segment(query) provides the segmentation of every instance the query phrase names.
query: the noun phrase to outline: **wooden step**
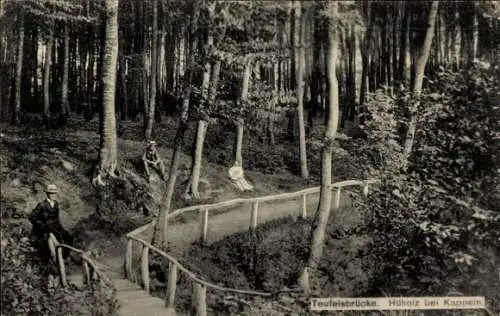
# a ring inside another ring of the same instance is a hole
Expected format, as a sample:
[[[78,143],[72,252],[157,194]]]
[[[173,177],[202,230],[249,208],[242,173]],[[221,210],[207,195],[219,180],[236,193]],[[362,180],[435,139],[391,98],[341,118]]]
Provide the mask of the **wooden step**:
[[[140,287],[139,285],[122,278],[111,279],[117,290],[117,298],[120,302],[121,306],[119,315],[124,316],[165,316],[172,316],[177,315],[173,308],[167,308],[165,305],[165,301],[159,298],[151,296]]]
[[[137,300],[152,297],[149,295],[144,291],[131,291],[129,292],[119,292],[117,293],[117,297],[118,299],[123,301],[130,300]]]
[[[175,310],[171,308],[166,308],[164,301],[158,298],[150,297],[136,300],[121,301],[120,316],[156,316],[172,316],[176,315]]]

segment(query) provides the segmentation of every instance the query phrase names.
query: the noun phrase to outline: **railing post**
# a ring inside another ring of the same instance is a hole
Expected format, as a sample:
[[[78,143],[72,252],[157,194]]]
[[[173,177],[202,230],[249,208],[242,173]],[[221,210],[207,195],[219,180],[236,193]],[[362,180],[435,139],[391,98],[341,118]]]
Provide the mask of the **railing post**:
[[[60,281],[62,287],[66,287],[67,285],[66,273],[65,269],[65,265],[63,257],[63,249],[62,247],[58,247],[57,250],[57,260],[59,269]]]
[[[90,283],[94,282],[95,279],[97,279],[97,273],[93,267],[89,267],[89,276],[90,274],[89,279]]]
[[[49,234],[48,241],[47,239],[48,244],[52,259],[55,263],[57,261],[56,256],[56,251],[55,247],[56,247],[54,240],[53,240],[54,238],[52,234]]]
[[[193,307],[196,316],[206,316],[207,314],[206,297],[206,286],[198,283],[194,282],[193,293],[193,300],[192,298]]]
[[[133,240],[129,238],[128,238],[127,242],[126,255],[125,261],[126,277],[128,280],[133,282],[132,259],[133,253],[133,247],[132,249],[133,244]]]
[[[369,184],[366,182],[363,187],[363,194],[366,198],[368,196],[369,192]]]
[[[166,307],[172,308],[174,307],[177,278],[177,265],[169,260],[168,282],[167,287],[166,303]]]
[[[342,187],[338,187],[335,193],[334,205],[334,209],[339,209],[340,207],[341,188]]]
[[[144,245],[143,245],[141,257],[141,266],[142,282],[145,290],[149,295],[150,289],[149,266],[149,248]]]
[[[82,262],[82,268],[83,280],[83,284],[90,284],[91,282],[91,277],[88,262],[84,260]]]
[[[201,244],[205,244],[207,242],[207,238],[208,222],[209,209],[202,209],[200,212],[200,240]]]
[[[302,197],[302,215],[301,213],[302,218],[306,218],[307,216],[307,194],[303,194]]]
[[[259,204],[258,202],[254,202],[252,205],[251,217],[250,230],[253,231],[255,230],[257,226],[258,210]]]

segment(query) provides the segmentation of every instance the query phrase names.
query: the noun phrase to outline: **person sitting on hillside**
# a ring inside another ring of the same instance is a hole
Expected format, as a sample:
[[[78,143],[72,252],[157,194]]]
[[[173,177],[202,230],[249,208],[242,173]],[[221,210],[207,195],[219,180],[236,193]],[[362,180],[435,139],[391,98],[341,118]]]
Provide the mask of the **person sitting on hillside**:
[[[64,229],[59,219],[59,204],[55,199],[58,189],[54,184],[49,184],[46,188],[45,192],[47,197],[34,208],[28,218],[32,225],[32,243],[39,253],[41,259],[46,263],[50,262],[51,255],[48,243],[49,234],[52,233],[60,243],[64,243],[69,245],[73,245],[73,238],[69,232]],[[64,249],[63,256],[66,260],[69,254],[68,250]]]
[[[148,182],[151,178],[151,175],[149,170],[149,166],[150,164],[159,171],[163,179],[166,180],[166,176],[163,162],[158,153],[157,150],[155,141],[150,141],[144,153],[142,158],[144,165],[145,171],[148,177]]]

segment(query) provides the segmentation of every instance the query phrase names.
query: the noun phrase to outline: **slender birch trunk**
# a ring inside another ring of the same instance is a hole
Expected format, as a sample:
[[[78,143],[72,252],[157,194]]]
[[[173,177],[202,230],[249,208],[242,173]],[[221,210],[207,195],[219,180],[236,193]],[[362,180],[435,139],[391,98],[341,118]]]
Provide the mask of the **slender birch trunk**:
[[[186,190],[186,196],[189,196],[189,192],[196,199],[200,199],[199,188],[199,182],[201,174],[201,170],[203,153],[203,147],[207,129],[208,127],[208,123],[207,118],[203,117],[198,120],[196,136],[192,156],[192,166],[190,179],[188,182],[188,186]],[[215,95],[216,87],[220,69],[220,61],[216,61],[213,68],[208,60],[208,51],[210,50],[214,43],[213,35],[211,30],[207,30],[208,34],[206,44],[207,50],[205,53],[207,60],[204,65],[204,71],[202,75],[202,106],[211,106],[212,91],[215,84],[215,89],[213,92]],[[215,9],[215,5],[213,2],[209,8],[210,14]],[[212,72],[212,85],[210,85],[210,72]],[[209,92],[209,87],[211,88]]]
[[[172,200],[177,177],[177,173],[180,163],[181,153],[184,142],[185,132],[187,128],[191,94],[192,90],[193,73],[192,69],[195,63],[195,50],[197,46],[197,39],[195,35],[198,27],[198,22],[200,11],[200,0],[193,2],[193,17],[191,25],[190,35],[192,40],[192,44],[188,53],[186,62],[188,71],[185,85],[179,124],[174,142],[174,150],[170,166],[166,188],[166,192],[162,201],[162,207],[159,212],[158,221],[154,228],[152,244],[167,250],[168,247],[168,220],[167,216],[170,210]]]
[[[235,151],[234,166],[243,167],[242,148],[244,127],[243,122],[243,117],[239,117],[240,121],[237,123],[236,127]],[[248,97],[248,93],[250,81],[251,67],[251,60],[249,59],[246,64],[244,70],[243,76],[242,87],[240,98],[240,106],[244,106],[247,101]]]
[[[70,52],[69,47],[69,28],[67,23],[65,23],[64,27],[63,42],[64,49],[63,64],[63,73],[61,89],[62,89],[61,100],[61,113],[64,119],[69,116],[70,112],[69,104],[68,99],[68,90],[69,68],[69,57]]]
[[[429,55],[433,37],[434,35],[435,22],[439,5],[439,1],[432,1],[430,10],[429,12],[428,25],[423,45],[421,47],[415,63],[415,79],[412,88],[412,93],[413,95],[409,105],[410,119],[408,128],[405,139],[404,148],[404,153],[407,158],[410,156],[414,141],[416,130],[418,110],[420,103],[420,96],[422,88],[424,73],[426,65]]]
[[[24,17],[22,13],[20,13],[19,20],[19,36],[17,44],[18,44],[17,48],[16,67],[15,81],[14,98],[14,109],[13,118],[14,124],[19,124],[21,109],[21,84],[22,80],[23,58],[23,53],[25,32],[24,23]]]
[[[307,296],[310,293],[309,275],[315,272],[322,256],[324,244],[326,227],[330,213],[332,196],[331,190],[333,142],[335,138],[338,126],[339,118],[339,99],[338,82],[336,72],[336,66],[338,50],[338,33],[337,26],[338,4],[337,0],[328,2],[328,10],[331,17],[329,25],[328,38],[327,61],[327,73],[329,85],[329,94],[328,121],[327,121],[322,154],[320,198],[318,208],[315,214],[311,234],[311,242],[309,258],[306,266],[303,271],[299,282]]]
[[[299,25],[295,26],[300,30],[299,37],[298,60],[298,69],[296,78],[297,96],[297,111],[299,127],[299,141],[301,174],[302,178],[308,178],[309,174],[307,160],[306,140],[304,112],[304,89],[305,83],[304,76],[306,60],[305,55],[305,40],[306,32],[307,14],[303,14],[300,12],[301,6],[299,1],[296,7],[300,15]]]
[[[158,43],[158,1],[156,0],[152,2],[153,9],[153,13],[151,47],[150,77],[149,99],[147,112],[146,113],[147,121],[146,125],[145,136],[146,140],[150,140],[152,132],[155,114],[156,103],[157,87],[157,67],[158,49],[157,51]]]
[[[50,111],[50,77],[52,57],[52,52],[54,41],[53,31],[52,26],[48,26],[50,28],[46,46],[45,58],[43,80],[43,116],[45,124],[49,124],[51,114]]]

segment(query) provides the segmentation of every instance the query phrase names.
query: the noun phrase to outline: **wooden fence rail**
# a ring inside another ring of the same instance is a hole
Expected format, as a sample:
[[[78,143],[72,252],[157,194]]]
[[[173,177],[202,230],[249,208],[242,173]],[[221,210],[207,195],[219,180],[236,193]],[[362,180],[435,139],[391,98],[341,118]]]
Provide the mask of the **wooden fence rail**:
[[[176,210],[167,215],[167,219],[171,219],[183,213],[193,211],[198,211],[201,209],[217,209],[225,207],[234,206],[245,203],[252,203],[257,202],[261,203],[268,202],[273,202],[281,200],[291,199],[301,197],[305,194],[306,195],[318,193],[320,192],[320,187],[315,187],[293,192],[260,197],[235,199],[211,204],[203,204],[190,206]],[[330,189],[357,186],[363,187],[363,192],[366,196],[368,193],[368,186],[371,184],[380,182],[380,180],[371,179],[373,180],[348,180],[334,183],[330,185]],[[141,227],[129,233],[128,235],[140,233],[148,228]]]
[[[101,281],[110,287],[114,288],[114,284],[107,278],[105,274],[100,271],[98,267],[93,260],[88,257],[84,251],[65,244],[60,243],[54,235],[50,232],[48,240],[49,247],[53,260],[58,264],[60,283],[62,287],[66,287],[68,284],[65,264],[63,256],[63,250],[66,249],[73,252],[78,254],[82,261],[83,284],[91,285],[94,280]]]
[[[211,283],[198,276],[185,267],[175,258],[175,257],[136,236],[157,224],[155,219],[150,223],[136,229],[126,235],[127,243],[125,258],[125,270],[126,278],[133,282],[135,277],[133,267],[133,246],[136,242],[141,248],[140,264],[141,282],[146,292],[150,293],[149,257],[151,252],[155,253],[168,260],[168,276],[165,303],[166,307],[171,308],[175,307],[175,298],[179,272],[192,282],[192,308],[197,316],[207,316],[207,309],[206,294],[208,289],[229,293],[266,297],[271,297],[277,294],[257,291],[228,288]],[[167,215],[168,221],[186,212],[198,211],[200,224],[200,241],[206,244],[209,221],[209,212],[214,209],[243,204],[251,205],[249,229],[255,231],[259,222],[259,205],[265,202],[270,202],[288,199],[301,198],[300,216],[304,218],[308,216],[307,212],[308,196],[319,192],[321,188],[315,187],[296,192],[246,199],[238,199],[211,204],[197,205],[179,209]],[[62,251],[65,249],[78,254],[82,261],[83,283],[90,285],[93,281],[102,282],[114,288],[114,284],[101,272],[95,262],[87,256],[86,252],[68,245],[59,243],[53,234],[49,234],[48,244],[52,259],[58,264],[60,281],[62,286],[67,286],[66,269]],[[350,180],[335,183],[330,186],[331,190],[336,189],[334,193],[333,208],[339,209],[342,189],[351,186],[361,186],[365,197],[369,194],[369,185],[381,181],[377,180]],[[468,203],[453,197],[449,198],[456,203],[472,208],[475,212],[473,217],[479,220],[499,220],[496,213],[473,206]],[[288,292],[301,290],[286,290]]]
[[[178,276],[179,271],[193,283],[192,306],[197,316],[207,316],[206,290],[211,289],[228,293],[242,294],[254,296],[271,297],[277,293],[273,293],[229,288],[220,286],[204,280],[178,262],[176,258],[164,251],[141,239],[137,235],[154,226],[156,219],[150,223],[138,228],[127,234],[127,248],[125,258],[125,264],[126,276],[130,281],[134,281],[133,258],[133,242],[142,246],[140,267],[142,284],[146,292],[150,293],[149,260],[149,252],[151,251],[161,256],[167,260],[169,265],[165,305],[170,308],[174,307]],[[238,199],[211,204],[197,205],[179,209],[167,215],[168,221],[186,212],[199,211],[200,241],[206,244],[210,210],[242,204],[251,204],[249,230],[254,230],[258,227],[259,205],[264,202],[270,202],[301,197],[301,217],[307,217],[307,196],[320,192],[320,186],[295,192],[245,199]],[[350,180],[331,184],[330,189],[336,189],[333,206],[335,210],[339,208],[342,188],[352,186],[362,186],[365,197],[368,193],[368,186],[373,183],[379,182],[379,180],[368,180],[364,181],[354,180]]]

